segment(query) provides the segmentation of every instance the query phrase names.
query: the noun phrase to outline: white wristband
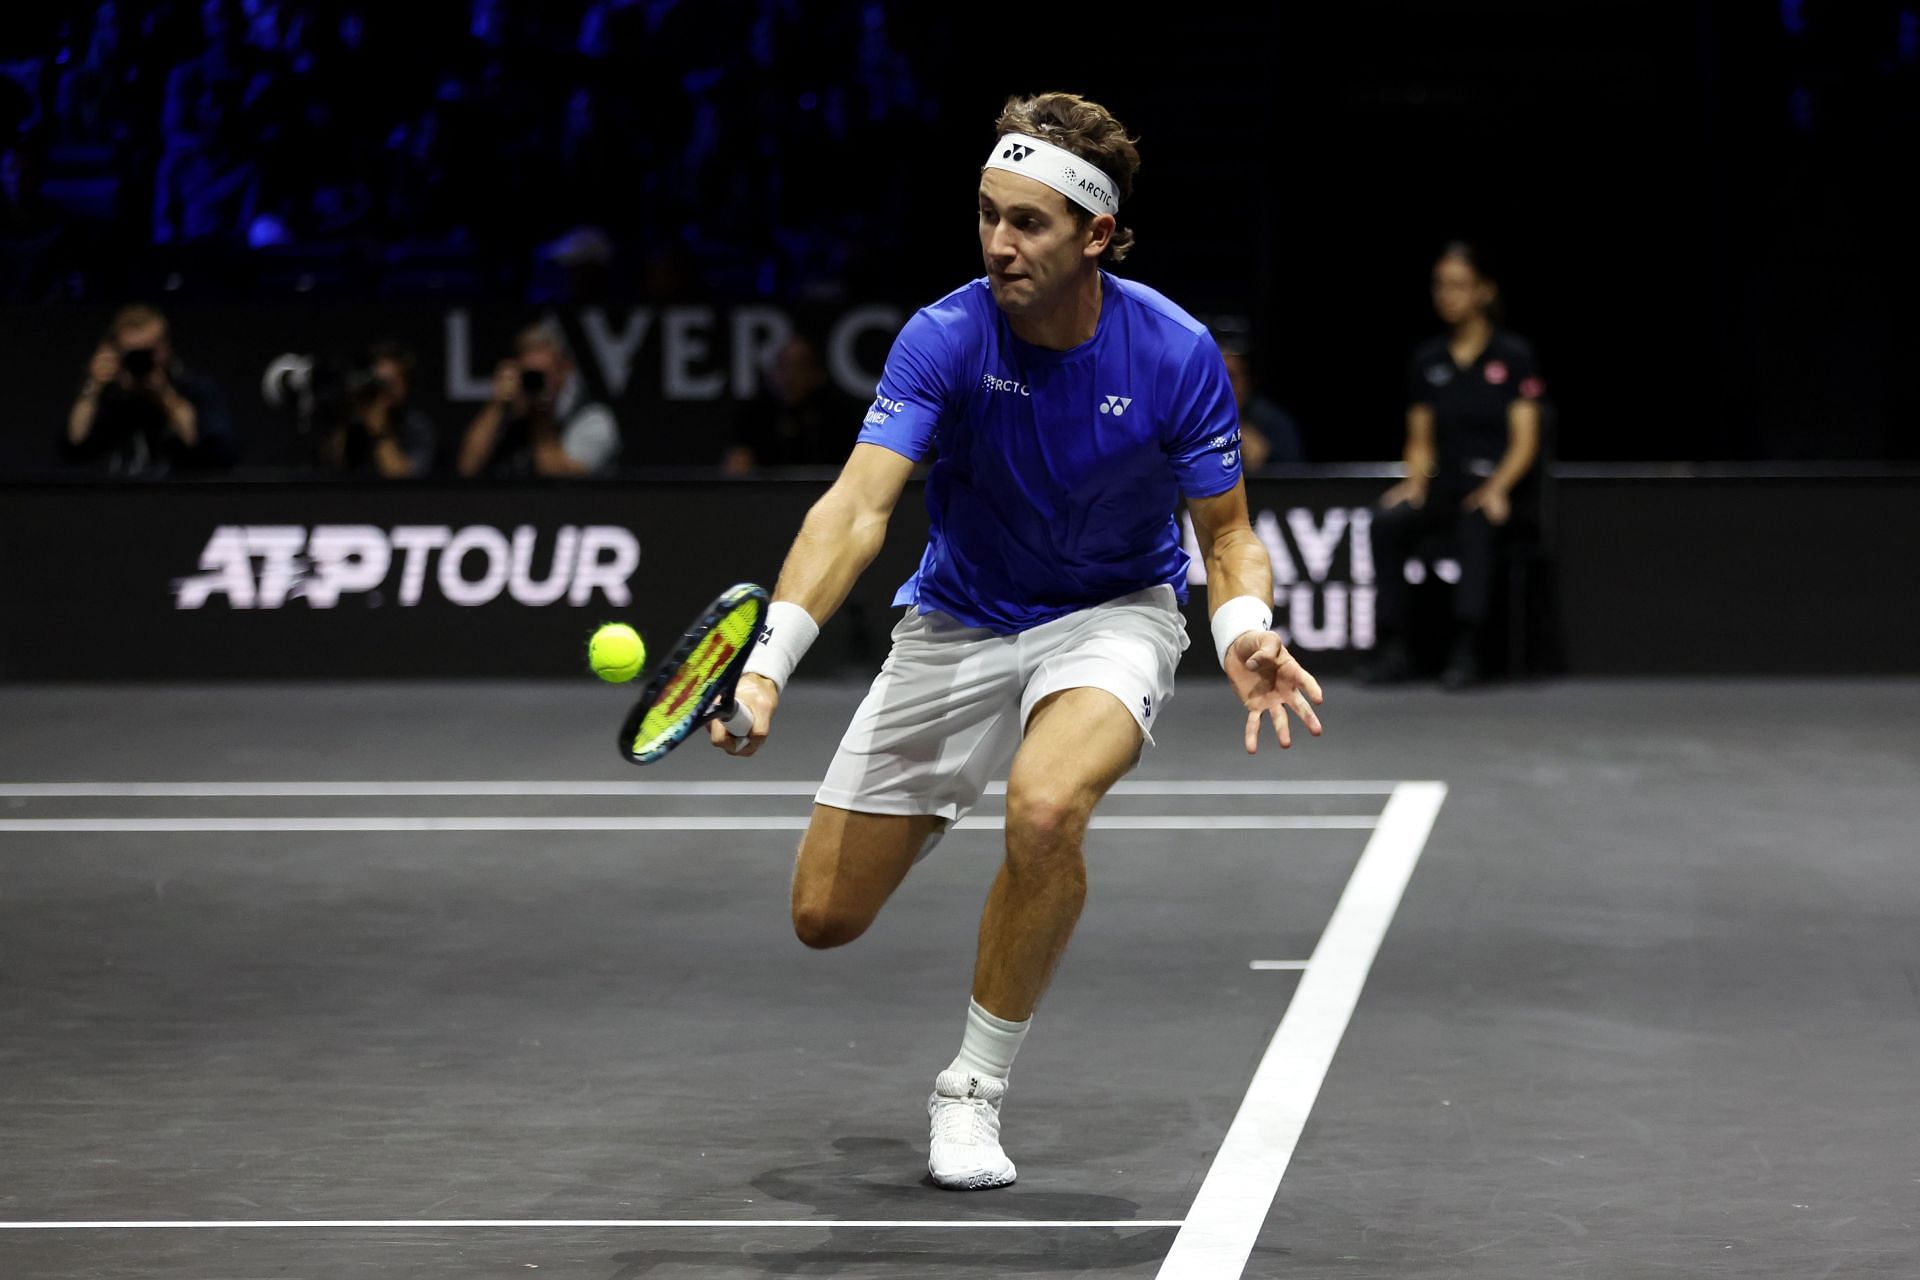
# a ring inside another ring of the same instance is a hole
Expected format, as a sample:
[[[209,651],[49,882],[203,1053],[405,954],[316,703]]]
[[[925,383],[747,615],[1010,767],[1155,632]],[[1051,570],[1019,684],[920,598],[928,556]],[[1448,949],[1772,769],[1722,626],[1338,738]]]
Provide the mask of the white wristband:
[[[1269,605],[1254,596],[1245,595],[1226,600],[1212,616],[1211,626],[1217,658],[1224,671],[1227,654],[1233,642],[1248,631],[1266,631],[1271,629],[1272,615]]]
[[[756,644],[744,665],[743,673],[764,676],[782,690],[798,663],[818,636],[818,624],[803,607],[788,601],[773,601],[769,607]]]

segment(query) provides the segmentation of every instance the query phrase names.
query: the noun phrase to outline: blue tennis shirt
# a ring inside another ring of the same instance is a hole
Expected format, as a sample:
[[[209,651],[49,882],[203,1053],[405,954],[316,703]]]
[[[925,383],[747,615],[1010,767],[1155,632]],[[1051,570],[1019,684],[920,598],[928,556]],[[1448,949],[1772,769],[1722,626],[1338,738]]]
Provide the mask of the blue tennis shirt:
[[[1102,307],[1094,337],[1069,351],[1050,351],[1017,339],[982,277],[915,313],[895,340],[859,438],[921,462],[933,456],[925,491],[932,531],[919,568],[894,599],[1005,635],[1020,632],[1086,607],[1164,583],[1185,600],[1187,566],[1174,516],[1178,496],[1207,497],[1227,491],[1240,480],[1238,414],[1223,359],[1206,328],[1158,292],[1103,272]]]

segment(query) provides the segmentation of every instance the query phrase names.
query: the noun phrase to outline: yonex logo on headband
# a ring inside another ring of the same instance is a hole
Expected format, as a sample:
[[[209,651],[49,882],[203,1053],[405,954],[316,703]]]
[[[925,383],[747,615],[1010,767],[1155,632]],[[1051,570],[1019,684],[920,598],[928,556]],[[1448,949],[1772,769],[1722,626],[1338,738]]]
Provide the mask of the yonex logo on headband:
[[[1009,134],[1000,139],[985,166],[1016,172],[1045,184],[1092,213],[1118,216],[1119,204],[1116,185],[1109,176],[1074,153],[1040,139],[1025,135]]]

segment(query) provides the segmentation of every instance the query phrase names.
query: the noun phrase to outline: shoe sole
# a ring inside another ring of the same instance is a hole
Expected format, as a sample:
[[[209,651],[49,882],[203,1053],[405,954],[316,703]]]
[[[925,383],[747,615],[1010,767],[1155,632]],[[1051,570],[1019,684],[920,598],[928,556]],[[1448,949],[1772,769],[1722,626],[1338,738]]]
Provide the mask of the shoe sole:
[[[936,1186],[949,1191],[966,1191],[988,1189],[1012,1184],[1016,1181],[1017,1171],[1009,1167],[1004,1173],[984,1171],[959,1179],[945,1180],[929,1171]]]

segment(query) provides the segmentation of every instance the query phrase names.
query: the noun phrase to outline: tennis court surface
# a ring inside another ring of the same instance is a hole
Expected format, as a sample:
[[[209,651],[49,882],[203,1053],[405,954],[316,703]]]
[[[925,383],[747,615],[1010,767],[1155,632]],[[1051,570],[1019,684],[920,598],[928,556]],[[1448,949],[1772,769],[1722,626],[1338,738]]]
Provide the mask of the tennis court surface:
[[[229,1280],[345,1276],[623,1280],[746,1276],[1910,1277],[1920,1272],[1920,732],[1920,683],[1621,683],[1506,688],[1469,697],[1329,688],[1326,738],[1246,759],[1225,687],[1191,678],[1089,840],[1089,903],[1016,1068],[1003,1118],[1017,1186],[957,1196],[925,1181],[925,1094],[959,1041],[979,909],[1000,852],[996,795],[914,872],[868,937],[836,953],[808,953],[787,926],[787,874],[812,789],[861,687],[803,680],[784,704],[773,744],[750,762],[691,745],[646,772],[622,765],[611,744],[625,696],[582,683],[0,688],[0,1276]]]

